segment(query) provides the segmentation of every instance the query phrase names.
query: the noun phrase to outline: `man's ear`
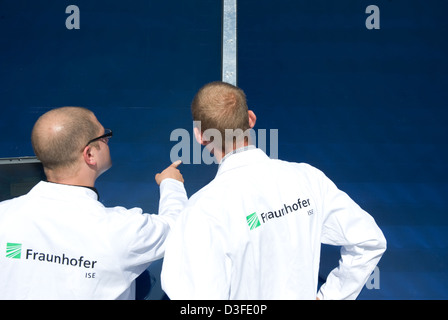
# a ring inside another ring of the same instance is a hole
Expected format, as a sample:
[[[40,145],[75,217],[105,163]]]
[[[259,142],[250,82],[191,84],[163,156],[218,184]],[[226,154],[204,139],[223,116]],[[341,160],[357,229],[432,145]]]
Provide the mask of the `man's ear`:
[[[255,126],[256,120],[256,116],[253,111],[249,110],[248,111],[249,123],[249,127],[252,128]]]
[[[87,165],[88,164],[89,166],[93,166],[97,164],[96,155],[96,149],[89,145],[85,147],[83,151],[83,158]]]
[[[195,127],[193,129],[196,141],[200,144],[202,145],[206,145],[206,144],[203,140],[203,135],[199,128]]]

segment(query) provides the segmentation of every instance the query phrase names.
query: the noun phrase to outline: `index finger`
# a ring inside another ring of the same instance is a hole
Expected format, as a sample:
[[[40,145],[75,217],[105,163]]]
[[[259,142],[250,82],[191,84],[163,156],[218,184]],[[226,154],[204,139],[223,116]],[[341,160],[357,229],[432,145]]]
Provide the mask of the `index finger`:
[[[169,166],[176,168],[182,163],[182,160],[178,160],[174,162]]]

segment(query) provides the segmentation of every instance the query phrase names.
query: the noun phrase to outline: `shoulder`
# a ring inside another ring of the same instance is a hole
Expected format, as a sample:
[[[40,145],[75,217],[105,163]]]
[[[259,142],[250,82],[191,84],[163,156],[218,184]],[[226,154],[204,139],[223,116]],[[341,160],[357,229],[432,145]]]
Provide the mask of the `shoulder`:
[[[304,175],[312,177],[321,176],[323,175],[323,172],[319,169],[310,164],[302,162],[293,162],[277,159],[271,159],[270,164],[274,167],[276,167],[282,170],[293,172]]]
[[[188,200],[179,220],[184,224],[200,226],[222,224],[226,216],[223,212],[228,206],[228,200],[230,196],[228,192],[225,192],[227,184],[221,182],[216,178],[191,196]]]
[[[142,209],[137,207],[129,209],[121,206],[111,207],[105,207],[103,206],[102,208],[98,207],[98,209],[102,211],[108,219],[112,222],[116,220],[121,222],[122,221],[132,219],[139,219],[145,216]]]
[[[1,214],[7,211],[8,209],[16,206],[23,202],[25,196],[15,198],[6,200],[0,202],[0,214]]]
[[[188,200],[186,208],[192,207],[199,208],[208,208],[216,206],[216,201],[218,201],[220,197],[221,192],[219,190],[223,187],[219,183],[216,178],[203,187],[191,196]]]
[[[0,202],[0,208],[5,208],[15,203],[16,202],[18,201],[16,200],[20,198],[15,198],[13,199],[8,199]]]

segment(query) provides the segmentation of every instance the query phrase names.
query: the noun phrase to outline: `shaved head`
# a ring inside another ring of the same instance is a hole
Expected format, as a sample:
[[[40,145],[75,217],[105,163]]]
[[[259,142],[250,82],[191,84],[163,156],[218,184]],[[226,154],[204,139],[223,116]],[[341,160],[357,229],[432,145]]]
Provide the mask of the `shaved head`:
[[[84,148],[89,140],[94,138],[100,134],[102,127],[91,110],[79,107],[61,107],[63,108],[54,109],[46,113],[39,118],[35,124],[32,133],[32,143],[35,154],[42,163],[45,168],[53,170],[64,168],[68,168],[75,165],[81,155]]]

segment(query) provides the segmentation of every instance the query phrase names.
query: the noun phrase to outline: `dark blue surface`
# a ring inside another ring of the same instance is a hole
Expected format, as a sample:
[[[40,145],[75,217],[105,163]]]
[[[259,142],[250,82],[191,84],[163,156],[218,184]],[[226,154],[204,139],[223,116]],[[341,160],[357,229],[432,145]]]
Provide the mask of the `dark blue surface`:
[[[448,175],[447,170],[448,66],[447,19],[448,3],[444,1],[364,0],[267,1],[241,0],[238,4],[238,85],[246,91],[249,104],[258,116],[256,129],[278,129],[279,139],[278,156],[286,160],[310,163],[323,171],[377,220],[388,241],[388,249],[380,263],[380,289],[363,289],[360,299],[448,299]],[[78,105],[92,109],[104,126],[115,130],[110,144],[114,166],[97,181],[104,205],[140,206],[150,213],[157,212],[159,194],[153,175],[170,164],[170,150],[178,142],[170,140],[170,133],[177,128],[191,129],[190,103],[198,87],[221,77],[221,0],[169,1],[134,0],[130,2],[114,1],[0,1],[0,157],[33,155],[29,134],[37,117],[51,108],[67,105]],[[187,190],[190,195],[215,177],[216,165],[182,165]],[[81,30],[67,30],[65,8],[72,4],[79,6],[81,13]],[[381,30],[367,30],[365,9],[370,3],[380,7]],[[324,247],[321,277],[325,276],[338,263],[335,248]],[[159,261],[152,266],[158,284]],[[161,298],[157,289],[151,298]]]
[[[220,78],[221,4],[208,0],[166,2],[156,1],[132,1],[132,5],[122,1],[84,1],[74,3],[80,8],[81,29],[69,31],[65,26],[66,15],[65,10],[72,1],[0,1],[0,46],[1,50],[0,69],[0,131],[0,157],[31,155],[30,133],[35,120],[47,110],[64,105],[84,106],[94,111],[102,124],[115,132],[110,146],[115,167],[98,180],[104,201],[109,204],[136,205],[143,206],[149,211],[157,211],[157,188],[154,184],[154,174],[170,164],[170,149],[175,143],[170,141],[170,132],[177,128],[191,129],[190,102],[197,89],[205,83]]]
[[[274,2],[247,0],[239,2],[239,86],[245,89],[249,102],[258,116],[258,126],[279,129],[279,157],[291,161],[307,162],[321,169],[343,190],[374,216],[388,240],[388,250],[379,264],[380,278],[380,289],[363,289],[360,299],[448,299],[448,178],[447,166],[448,108],[448,43],[447,38],[448,22],[444,14],[448,9],[446,1],[293,1],[283,0]],[[365,9],[372,3],[380,8],[380,30],[367,30]],[[336,262],[337,256],[331,248],[324,248],[321,274],[324,278]]]
[[[101,123],[115,132],[110,144],[113,167],[96,182],[103,203],[108,206],[142,207],[146,212],[157,213],[159,193],[153,176],[170,164],[170,150],[176,143],[170,141],[171,131],[177,128],[192,129],[190,103],[196,91],[205,83],[219,79],[221,70],[221,2],[216,0],[168,1],[135,0],[129,1],[28,1],[2,1],[0,7],[0,157],[33,155],[30,139],[32,126],[39,116],[52,108],[70,105],[86,107],[94,111]],[[189,195],[204,185],[204,179],[212,180],[214,172],[211,167],[183,166]],[[80,10],[80,30],[67,30],[65,23],[68,16],[66,6],[76,4]],[[159,262],[154,265],[156,275],[160,266]],[[156,292],[152,297],[159,298],[160,293]],[[160,286],[158,275],[156,286]]]

